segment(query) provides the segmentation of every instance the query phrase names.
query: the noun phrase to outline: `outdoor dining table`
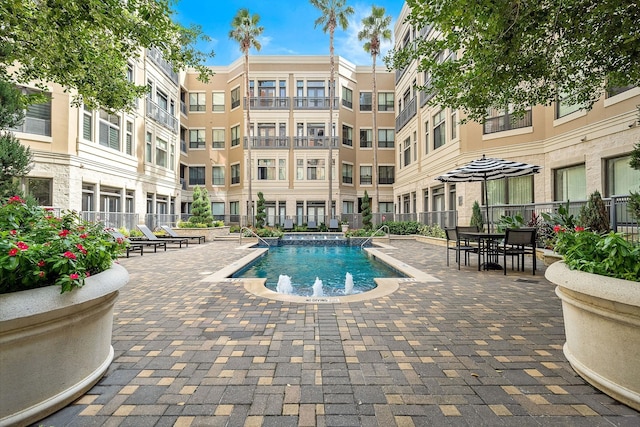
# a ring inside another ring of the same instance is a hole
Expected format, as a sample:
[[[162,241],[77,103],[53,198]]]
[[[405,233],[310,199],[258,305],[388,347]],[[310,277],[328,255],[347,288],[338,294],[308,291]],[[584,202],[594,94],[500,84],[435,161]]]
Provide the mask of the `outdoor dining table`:
[[[478,242],[478,271],[480,271],[482,266],[486,270],[501,270],[502,268],[498,261],[499,254],[498,251],[498,242],[505,238],[505,233],[495,232],[460,232],[460,237],[472,241]],[[481,263],[481,258],[484,258],[484,263]]]

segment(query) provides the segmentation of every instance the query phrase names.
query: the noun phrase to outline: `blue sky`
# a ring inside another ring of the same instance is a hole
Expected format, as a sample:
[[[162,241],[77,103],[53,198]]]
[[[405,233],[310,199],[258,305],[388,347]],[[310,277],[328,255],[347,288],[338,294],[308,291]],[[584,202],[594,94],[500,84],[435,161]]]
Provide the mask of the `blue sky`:
[[[231,29],[231,21],[239,9],[247,8],[251,14],[259,14],[261,24],[264,28],[263,35],[259,38],[262,48],[260,52],[250,51],[250,55],[329,55],[329,36],[322,31],[321,27],[314,28],[314,22],[320,15],[320,11],[314,7],[306,0],[179,0],[173,7],[176,12],[174,19],[185,26],[197,23],[212,40],[206,44],[199,44],[199,48],[204,51],[214,50],[216,56],[208,61],[206,65],[228,65],[239,58],[241,54],[237,43],[229,39],[228,34]],[[361,27],[361,22],[364,17],[370,15],[372,4],[384,7],[387,14],[393,18],[390,27],[392,32],[404,1],[400,0],[377,0],[373,3],[356,0],[346,1],[354,10],[347,30],[337,29],[334,38],[335,53],[358,65],[371,65],[371,56],[363,50],[363,42],[358,41],[357,34]],[[383,56],[391,46],[391,42],[383,46]]]

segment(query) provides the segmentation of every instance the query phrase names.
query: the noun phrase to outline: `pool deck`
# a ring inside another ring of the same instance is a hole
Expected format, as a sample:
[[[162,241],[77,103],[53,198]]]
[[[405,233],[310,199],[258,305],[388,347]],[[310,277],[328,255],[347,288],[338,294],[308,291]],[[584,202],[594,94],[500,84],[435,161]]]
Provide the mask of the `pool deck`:
[[[640,414],[602,394],[576,375],[563,355],[564,333],[560,300],[555,296],[554,285],[544,279],[544,265],[532,276],[529,263],[526,272],[478,271],[474,259],[467,267],[446,266],[444,247],[403,239],[392,239],[389,246],[376,250],[418,270],[418,277],[399,280],[397,291],[366,300],[306,303],[265,298],[248,291],[241,279],[227,279],[225,273],[254,250],[239,246],[237,241],[218,241],[119,260],[132,277],[116,303],[113,334],[114,360],[103,379],[76,402],[34,425],[39,426],[386,426],[639,426]]]

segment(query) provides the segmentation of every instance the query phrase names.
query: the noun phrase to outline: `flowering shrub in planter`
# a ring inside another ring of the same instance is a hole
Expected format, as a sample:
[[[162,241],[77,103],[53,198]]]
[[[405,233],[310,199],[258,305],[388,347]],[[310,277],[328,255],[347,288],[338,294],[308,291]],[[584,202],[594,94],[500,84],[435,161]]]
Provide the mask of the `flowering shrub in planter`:
[[[59,284],[62,293],[84,285],[85,278],[109,269],[113,261],[125,250],[125,243],[114,239],[101,225],[84,221],[74,212],[64,212],[62,216],[56,217],[50,209],[28,204],[18,196],[14,196],[0,207],[0,293],[7,293]]]
[[[611,232],[603,235],[587,230],[583,227],[577,226],[570,230],[557,224],[554,228],[556,234],[554,250],[563,256],[566,264],[570,269],[611,277],[640,282],[640,245],[631,243],[626,240],[618,233]]]

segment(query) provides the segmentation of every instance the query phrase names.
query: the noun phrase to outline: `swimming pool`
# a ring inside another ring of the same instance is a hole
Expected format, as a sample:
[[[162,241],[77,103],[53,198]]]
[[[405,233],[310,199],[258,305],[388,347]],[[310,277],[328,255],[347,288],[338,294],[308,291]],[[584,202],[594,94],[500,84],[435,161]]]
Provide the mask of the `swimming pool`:
[[[346,273],[350,273],[353,277],[354,288],[353,293],[365,292],[375,288],[374,278],[394,278],[405,277],[403,274],[376,260],[358,247],[342,246],[274,246],[262,257],[252,264],[233,274],[233,278],[266,278],[266,287],[271,290],[276,291],[280,274],[290,276],[295,295],[308,296],[314,295],[314,285],[318,277],[322,282],[323,296],[336,296],[345,294]]]

